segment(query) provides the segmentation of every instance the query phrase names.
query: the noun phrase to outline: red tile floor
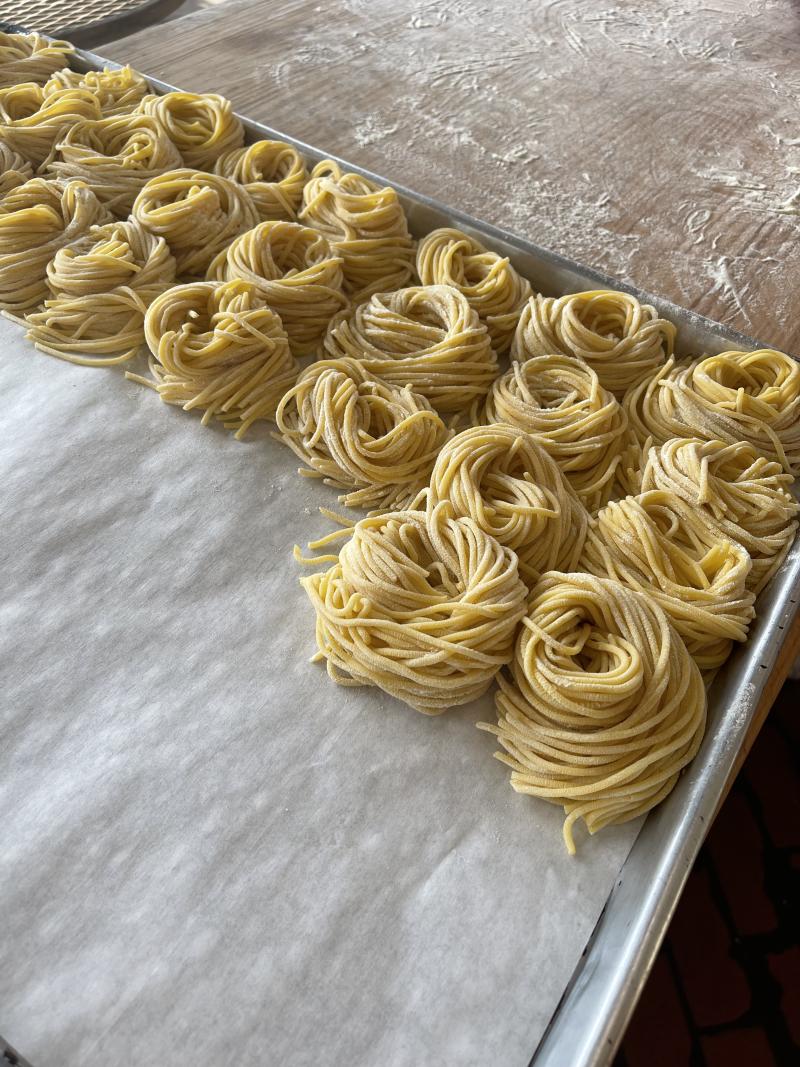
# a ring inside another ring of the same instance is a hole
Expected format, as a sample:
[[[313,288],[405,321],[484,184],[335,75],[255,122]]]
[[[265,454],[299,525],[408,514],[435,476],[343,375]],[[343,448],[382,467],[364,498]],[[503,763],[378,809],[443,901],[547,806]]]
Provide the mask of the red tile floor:
[[[787,1067],[800,1063],[800,682],[794,681],[784,687],[701,851],[614,1067]]]

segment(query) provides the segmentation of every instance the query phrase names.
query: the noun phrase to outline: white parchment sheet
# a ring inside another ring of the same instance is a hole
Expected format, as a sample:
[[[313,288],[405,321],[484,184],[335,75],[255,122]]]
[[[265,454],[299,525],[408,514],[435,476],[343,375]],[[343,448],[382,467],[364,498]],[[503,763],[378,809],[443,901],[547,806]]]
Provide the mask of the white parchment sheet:
[[[579,855],[570,859],[561,841],[561,810],[512,792],[492,738],[473,726],[492,712],[489,699],[431,720],[370,689],[340,689],[314,664],[313,613],[299,582],[291,546],[331,530],[315,508],[336,499],[332,490],[297,476],[295,456],[265,435],[241,443],[112,371],[78,368],[36,352],[17,327],[0,318],[0,380],[2,391],[2,613],[0,617],[0,1032],[38,1067],[123,1067],[136,1064],[335,1065],[526,1065],[577,962],[639,824],[580,838]]]

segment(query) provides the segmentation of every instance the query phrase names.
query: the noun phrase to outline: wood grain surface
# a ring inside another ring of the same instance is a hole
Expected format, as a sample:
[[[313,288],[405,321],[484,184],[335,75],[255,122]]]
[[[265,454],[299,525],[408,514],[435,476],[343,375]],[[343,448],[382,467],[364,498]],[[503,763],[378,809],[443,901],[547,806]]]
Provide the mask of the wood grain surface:
[[[670,5],[654,0],[603,5],[591,0],[415,0],[234,0],[103,46],[103,53],[192,91],[215,90],[230,96],[239,111],[477,216],[737,328],[771,345],[795,352],[800,348],[800,321],[795,314],[800,277],[800,217],[783,207],[800,184],[800,112],[797,102],[800,91],[800,8],[790,0],[688,0]]]

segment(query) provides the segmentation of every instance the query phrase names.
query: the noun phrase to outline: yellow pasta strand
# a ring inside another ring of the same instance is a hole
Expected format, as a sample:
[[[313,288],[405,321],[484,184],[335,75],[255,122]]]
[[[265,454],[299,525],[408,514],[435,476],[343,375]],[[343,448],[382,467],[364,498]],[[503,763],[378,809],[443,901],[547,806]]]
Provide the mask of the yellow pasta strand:
[[[260,140],[244,147],[236,148],[220,156],[216,161],[214,167],[215,172],[240,183],[247,189],[262,220],[294,220],[302,202],[303,189],[308,177],[304,159],[297,150],[284,142],[271,140]]]
[[[0,199],[13,189],[24,183],[34,176],[32,164],[21,156],[5,143],[0,142]]]
[[[23,83],[10,88],[0,89],[0,141],[27,160],[35,167],[42,167],[51,159],[57,142],[65,131],[76,122],[99,119],[101,115],[99,102],[92,92],[82,89],[65,89],[45,96],[43,88],[35,83]]]
[[[147,95],[140,103],[137,110],[158,120],[181,155],[187,167],[199,169],[211,169],[221,155],[241,146],[244,141],[244,128],[233,112],[231,102],[223,96],[211,93],[203,94],[176,91],[160,95]]]
[[[65,67],[74,51],[73,46],[66,41],[46,39],[38,34],[10,33],[0,33],[0,89],[26,82],[44,84],[55,71]]]
[[[107,68],[82,72],[76,71],[66,68],[55,72],[44,85],[44,94],[47,96],[67,88],[88,89],[97,98],[103,117],[131,114],[146,95],[150,93],[150,87],[143,75],[128,66],[120,68]]]

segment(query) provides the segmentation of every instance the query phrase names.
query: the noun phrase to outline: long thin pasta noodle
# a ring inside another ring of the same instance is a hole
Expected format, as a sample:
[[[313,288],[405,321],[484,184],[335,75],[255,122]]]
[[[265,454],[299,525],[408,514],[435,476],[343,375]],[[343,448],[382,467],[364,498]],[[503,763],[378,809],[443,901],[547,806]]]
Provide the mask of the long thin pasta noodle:
[[[525,611],[525,588],[518,576],[516,555],[478,527],[472,519],[454,517],[447,503],[429,512],[410,510],[361,519],[331,569],[300,580],[316,612],[317,658],[325,659],[330,677],[341,685],[372,685],[426,714],[437,714],[475,699],[484,693],[500,668],[511,660],[515,630]]]
[[[47,295],[46,268],[59,249],[84,235],[91,226],[111,221],[109,213],[85,183],[75,181],[64,184],[40,178],[34,178],[8,192],[0,201],[0,308],[16,314],[27,312],[43,301]]]
[[[202,424],[207,425],[214,417],[236,431],[235,436],[240,439],[256,420],[273,419],[278,402],[299,373],[278,315],[264,304],[253,287],[241,280],[223,283],[199,282],[175,286],[154,298],[145,315],[145,337],[153,357],[150,361],[151,381],[130,374],[126,376],[154,388],[165,403],[203,412]]]
[[[92,92],[82,89],[65,89],[46,96],[42,87],[34,83],[25,83],[0,90],[0,141],[36,167],[42,168],[48,163],[63,132],[76,122],[99,119],[101,115],[99,102]]]
[[[128,66],[118,68],[106,68],[102,70],[76,71],[67,67],[54,73],[44,85],[44,92],[46,96],[67,88],[76,88],[89,90],[97,97],[103,117],[131,114],[136,109],[143,98],[151,92],[149,84],[143,75]]]
[[[324,350],[329,358],[353,357],[361,360],[368,369],[389,383],[401,386],[409,385],[441,412],[467,412],[474,402],[483,398],[496,374],[498,361],[485,328],[463,294],[449,286],[434,285],[408,288],[393,292],[373,295],[369,301],[333,320],[324,341]]]
[[[119,218],[127,218],[139,193],[151,178],[181,167],[183,162],[179,153],[157,121],[142,115],[126,115],[74,123],[55,146],[55,158],[47,166],[46,175],[66,180],[78,178],[87,182],[101,201]]]
[[[514,362],[509,370],[496,379],[487,396],[482,418],[485,423],[503,422],[532,433],[556,462],[579,498],[590,511],[595,511],[609,500],[615,487],[616,472],[622,458],[627,421],[624,411],[613,395],[602,387],[594,370],[582,358],[559,355],[535,356],[523,363]]]
[[[322,235],[308,227],[285,221],[263,222],[247,231],[219,252],[208,268],[207,277],[211,280],[229,280],[238,277],[254,285],[263,298],[280,316],[295,355],[305,355],[316,351],[332,317],[348,304],[343,291],[342,261]]]
[[[420,241],[417,252],[416,267],[422,285],[447,284],[461,290],[486,326],[494,348],[500,355],[510,347],[522,311],[531,295],[531,284],[519,275],[507,258],[485,248],[478,240],[452,228],[442,228],[433,231]]]
[[[31,163],[16,152],[4,142],[0,142],[0,199],[13,189],[23,184],[33,177],[33,168]]]
[[[249,195],[243,187],[221,176],[184,168],[170,171],[149,180],[139,193],[133,205],[132,215],[149,231],[165,239],[177,261],[177,271],[180,276],[202,276],[215,256],[237,236],[257,224],[257,212]]]
[[[85,235],[57,252],[47,267],[48,298],[43,309],[27,316],[28,336],[41,351],[80,365],[106,366],[125,362],[134,356],[144,343],[144,317],[149,304],[175,282],[175,262],[164,240],[145,231],[135,219],[93,227]]]
[[[353,303],[363,301],[373,294],[395,290],[405,286],[411,279],[414,267],[415,245],[409,233],[405,214],[396,191],[389,187],[380,187],[363,176],[350,172],[343,172],[336,162],[325,160],[316,165],[304,189],[300,220],[323,233],[343,260],[345,288]]]
[[[306,465],[303,474],[324,479],[326,483],[348,491],[338,499],[351,508],[387,509],[406,508],[426,484],[439,450],[452,434],[424,398],[405,388],[389,385],[372,374],[356,359],[317,361],[304,370],[277,407],[276,422],[280,437]]]
[[[662,365],[672,353],[676,329],[672,323],[660,318],[652,306],[643,304],[627,293],[608,290],[596,290],[551,298],[538,294],[531,297],[521,315],[512,347],[512,358],[521,362],[533,356],[557,353],[580,357],[595,370],[602,386],[619,398],[632,386]]]
[[[795,477],[800,474],[800,364],[789,356],[775,350],[761,349],[753,351],[729,351],[683,363],[670,363],[632,390],[624,400],[629,422],[629,469],[635,469],[637,448],[640,456],[650,444],[661,445],[671,438],[691,436],[733,444],[742,441],[752,444],[763,456],[778,462]]]
[[[714,672],[727,658],[734,642],[744,642],[754,613],[753,592],[748,589],[751,561],[747,550],[739,543],[722,536],[719,528],[711,525],[700,512],[670,491],[653,490],[606,505],[591,522],[580,566],[588,572],[620,581],[635,591],[649,594],[666,612],[698,666],[705,672]]]
[[[11,33],[0,32],[0,88],[10,87],[24,82],[44,84],[54,72],[67,66],[70,58],[74,53],[74,47],[66,41],[48,39],[37,34]]]
[[[659,489],[672,492],[697,511],[726,538],[737,542],[747,549],[752,561],[752,568],[748,577],[748,587],[757,595],[763,590],[783,561],[794,539],[798,527],[797,516],[800,506],[791,492],[792,476],[784,471],[780,464],[761,456],[753,446],[744,442],[703,441],[696,438],[675,438],[658,447],[649,448],[642,477],[642,490]]]
[[[568,851],[575,854],[574,826],[582,819],[591,835],[607,825],[624,823],[650,811],[671,792],[681,772],[696,755],[706,727],[706,696],[701,676],[666,614],[652,598],[632,591],[618,582],[583,573],[548,573],[540,580],[517,641],[509,677],[499,674],[500,689],[496,696],[498,725],[479,723],[478,727],[495,734],[504,750],[495,756],[511,768],[511,785],[515,790],[563,807],[566,816],[562,832]]]
[[[303,191],[308,175],[304,159],[294,147],[284,142],[264,139],[226,152],[217,159],[214,166],[215,172],[240,183],[248,190],[262,221],[283,220],[295,220],[302,201]]]
[[[221,155],[239,147],[244,143],[244,128],[232,110],[231,102],[221,95],[212,93],[202,94],[176,91],[160,95],[148,95],[139,103],[138,112],[157,119],[183,158],[187,167],[199,169],[211,169]]]
[[[544,572],[554,569],[574,569],[581,555],[588,527],[588,514],[553,461],[535,437],[516,427],[502,424],[466,428],[444,445],[433,467],[427,499],[427,508],[435,508],[443,501],[449,501],[456,515],[469,516],[485,531],[517,553],[520,575],[530,588]]]

